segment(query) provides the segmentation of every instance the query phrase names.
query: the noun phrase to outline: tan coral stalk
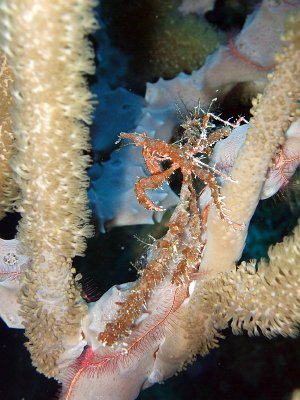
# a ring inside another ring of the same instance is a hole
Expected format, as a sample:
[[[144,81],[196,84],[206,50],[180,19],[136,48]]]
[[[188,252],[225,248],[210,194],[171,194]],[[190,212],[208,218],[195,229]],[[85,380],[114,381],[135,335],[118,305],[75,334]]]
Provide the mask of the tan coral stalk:
[[[14,135],[12,131],[12,123],[10,115],[10,110],[13,104],[13,99],[10,90],[13,80],[12,72],[8,65],[6,56],[0,51],[0,220],[4,217],[5,213],[12,211],[14,205],[18,197],[18,189],[13,177],[13,173],[11,168],[9,162],[14,153],[14,149],[13,145],[14,141]]]
[[[244,246],[248,225],[258,203],[268,168],[277,149],[284,139],[284,135],[292,121],[296,119],[297,103],[299,97],[300,65],[300,47],[299,32],[300,16],[298,15],[290,24],[292,28],[286,36],[287,44],[276,60],[277,64],[263,95],[258,97],[254,102],[254,106],[252,110],[253,117],[250,121],[252,128],[248,129],[246,141],[240,153],[230,174],[233,181],[226,181],[222,190],[222,194],[225,198],[224,202],[231,220],[239,224],[245,224],[245,231],[239,231],[231,229],[226,222],[221,221],[214,210],[210,213],[207,230],[207,246],[202,264],[203,268],[216,272],[226,271],[239,259]]]
[[[26,335],[29,339],[27,346],[31,353],[33,364],[47,376],[54,376],[58,374],[57,361],[64,350],[77,341],[80,335],[80,321],[85,309],[74,283],[71,259],[77,255],[82,255],[85,249],[85,238],[91,234],[88,218],[86,189],[89,183],[85,172],[89,159],[84,153],[88,148],[88,130],[85,124],[91,122],[91,97],[83,73],[93,73],[93,53],[85,37],[97,26],[92,11],[94,0],[55,0],[6,0],[0,4],[1,45],[7,55],[15,75],[15,94],[16,109],[13,115],[18,154],[13,163],[13,168],[17,175],[17,180],[22,192],[23,200],[20,210],[22,215],[18,237],[24,245],[28,254],[33,260],[33,265],[26,271],[20,300]]]
[[[211,343],[210,347],[214,347],[218,344],[216,339],[221,335],[216,333],[230,325],[234,334],[240,334],[246,331],[250,337],[261,333],[270,339],[277,335],[294,337],[299,333],[300,310],[300,219],[293,234],[269,249],[269,263],[263,260],[259,262],[256,273],[255,262],[244,263],[236,270],[220,274],[212,280],[203,283],[202,288],[193,299],[189,306],[190,317],[189,336],[193,354],[204,354],[207,342]],[[206,335],[202,335],[204,316],[209,316],[204,327],[211,326],[211,330]]]
[[[268,337],[278,335],[295,336],[300,319],[300,295],[299,288],[300,280],[299,259],[300,249],[300,233],[299,220],[293,235],[269,250],[270,263],[260,261],[257,273],[253,264],[243,265],[238,269],[229,271],[230,267],[237,260],[242,249],[244,239],[240,231],[231,230],[212,212],[208,225],[208,235],[206,252],[202,265],[214,272],[222,272],[214,277],[210,275],[197,283],[186,312],[189,317],[188,336],[192,357],[196,354],[205,354],[211,348],[216,346],[220,331],[226,328],[230,321],[234,333],[241,333],[244,329],[251,335],[261,332]],[[278,64],[274,72],[263,96],[258,99],[252,112],[254,116],[251,121],[252,127],[249,131],[246,142],[230,176],[239,183],[225,182],[223,193],[226,197],[226,204],[234,221],[248,224],[256,206],[271,158],[288,127],[297,115],[297,102],[299,98],[300,60],[300,46],[299,33],[300,13],[290,21],[293,30],[286,35],[288,45],[277,59]]]

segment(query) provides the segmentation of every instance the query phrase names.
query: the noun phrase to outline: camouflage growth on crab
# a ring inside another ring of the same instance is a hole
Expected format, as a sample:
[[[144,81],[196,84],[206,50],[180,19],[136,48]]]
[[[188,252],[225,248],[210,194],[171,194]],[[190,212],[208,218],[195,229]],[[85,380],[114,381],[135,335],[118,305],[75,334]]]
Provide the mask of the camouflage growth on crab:
[[[98,333],[98,340],[107,345],[111,345],[122,340],[130,339],[132,329],[143,313],[147,313],[147,302],[155,288],[165,280],[169,279],[171,284],[181,287],[186,294],[181,301],[188,297],[188,289],[190,282],[206,271],[200,270],[202,256],[206,245],[205,232],[207,216],[210,204],[200,211],[197,204],[197,193],[193,184],[193,176],[200,178],[211,190],[212,199],[218,210],[221,218],[225,220],[235,228],[240,229],[238,225],[231,222],[224,212],[218,185],[216,179],[216,175],[221,175],[225,179],[230,179],[221,172],[201,161],[201,155],[210,155],[214,144],[229,135],[234,125],[207,112],[201,120],[199,117],[199,108],[183,123],[184,133],[182,143],[167,144],[161,140],[151,138],[144,134],[123,133],[119,136],[123,139],[130,139],[135,145],[143,147],[143,154],[146,165],[152,176],[138,179],[135,189],[138,200],[145,208],[158,211],[163,211],[145,195],[145,191],[149,189],[157,189],[177,169],[181,170],[183,177],[179,203],[175,209],[168,224],[169,229],[166,235],[151,246],[150,253],[147,258],[148,262],[144,269],[140,272],[140,277],[124,302],[118,304],[119,308],[116,318],[112,321],[107,323],[104,332]],[[225,126],[210,133],[207,132],[216,126],[209,122],[212,117],[216,120],[224,122]],[[172,161],[171,166],[167,170],[162,169],[160,163],[166,160]]]
[[[199,179],[210,188],[212,200],[216,207],[221,218],[237,229],[242,228],[229,219],[224,210],[224,206],[217,182],[216,177],[219,176],[226,180],[230,179],[230,176],[225,176],[222,172],[207,164],[203,160],[204,157],[212,155],[212,146],[217,142],[227,137],[231,132],[231,128],[238,126],[241,121],[246,121],[241,117],[234,125],[209,112],[204,114],[201,119],[199,115],[202,110],[199,105],[195,109],[181,126],[184,129],[183,140],[178,143],[169,144],[159,139],[150,138],[146,133],[121,133],[119,138],[131,140],[135,145],[143,147],[143,155],[146,166],[151,175],[143,178],[139,178],[135,185],[135,192],[138,200],[146,209],[158,211],[163,211],[163,209],[150,200],[144,191],[158,189],[173,173],[176,170],[180,169],[183,176],[183,182],[187,181],[188,176],[200,178]],[[219,129],[211,130],[217,126],[209,121],[213,119],[225,125]],[[171,166],[166,169],[162,169],[161,162],[170,160]]]

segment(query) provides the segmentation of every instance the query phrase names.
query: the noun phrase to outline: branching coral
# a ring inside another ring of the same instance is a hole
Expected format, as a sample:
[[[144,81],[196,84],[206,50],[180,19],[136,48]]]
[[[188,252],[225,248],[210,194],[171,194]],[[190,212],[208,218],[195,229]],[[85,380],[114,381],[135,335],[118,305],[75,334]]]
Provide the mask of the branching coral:
[[[14,113],[13,125],[18,153],[12,163],[16,181],[21,190],[22,202],[18,209],[22,215],[18,236],[26,253],[32,260],[32,264],[26,271],[19,299],[28,343],[34,365],[48,376],[57,375],[57,359],[80,334],[80,324],[85,308],[74,285],[71,259],[76,255],[82,255],[85,248],[85,238],[91,234],[91,228],[88,224],[89,213],[86,208],[87,199],[86,192],[88,182],[85,172],[89,159],[82,153],[88,149],[88,130],[85,124],[90,122],[91,96],[86,87],[84,73],[93,73],[92,52],[84,37],[97,26],[92,13],[93,1],[70,2],[26,1],[16,1],[3,1],[0,6],[1,30],[1,46],[8,56],[9,63],[14,72],[15,85],[14,92],[16,107]]]
[[[184,180],[179,204],[175,209],[167,235],[155,243],[149,252],[146,266],[139,281],[133,285],[117,288],[91,307],[83,328],[88,345],[80,364],[72,364],[66,377],[72,374],[74,378],[64,378],[66,399],[80,399],[87,387],[92,386],[93,395],[102,389],[104,398],[118,399],[122,393],[123,399],[131,399],[136,396],[140,387],[144,388],[173,374],[198,353],[203,355],[218,344],[218,338],[222,337],[221,331],[231,323],[234,333],[240,333],[243,329],[256,335],[260,330],[269,337],[279,334],[295,336],[299,319],[299,226],[295,231],[294,236],[275,246],[270,252],[270,260],[268,268],[264,262],[259,263],[258,272],[249,265],[245,269],[243,264],[237,271],[232,264],[238,260],[243,247],[249,221],[258,202],[266,179],[268,169],[283,138],[283,133],[296,118],[297,109],[298,89],[293,83],[299,79],[299,68],[296,62],[299,56],[297,37],[290,35],[286,46],[277,61],[277,66],[263,95],[255,105],[251,122],[254,128],[249,128],[245,142],[222,189],[229,215],[246,228],[237,231],[221,218],[211,203],[207,226],[204,219],[200,220],[191,181]],[[159,157],[168,156],[171,152],[168,146],[160,146],[161,153],[152,146],[150,139],[146,151],[148,158],[147,164],[153,173]],[[275,114],[273,105],[274,93],[282,95],[282,112]],[[114,375],[118,375],[120,388],[113,387]],[[281,302],[276,302],[276,293],[282,290],[280,296]],[[293,298],[292,308],[287,317],[287,308]],[[145,140],[145,136],[137,135],[136,141]],[[115,343],[112,349],[102,345],[101,340],[105,345]],[[136,382],[125,383],[132,376]],[[182,158],[189,158],[189,154],[183,153]],[[294,29],[299,17],[294,19]],[[132,134],[123,136],[132,139]],[[193,171],[186,169],[187,174]]]
[[[295,336],[300,317],[299,278],[300,228],[296,228],[293,235],[269,251],[270,262],[260,261],[256,270],[254,262],[235,267],[242,251],[250,220],[261,197],[272,166],[278,169],[278,156],[285,145],[285,131],[297,125],[299,88],[295,83],[300,80],[299,14],[291,19],[285,38],[286,43],[276,61],[276,67],[263,94],[254,101],[253,117],[232,162],[232,168],[225,173],[212,165],[204,164],[199,154],[211,155],[211,145],[225,136],[232,135],[230,122],[225,122],[225,127],[215,127],[207,132],[210,116],[223,123],[221,118],[208,113],[183,124],[186,136],[181,144],[168,144],[145,135],[122,134],[143,147],[146,164],[152,176],[138,181],[137,190],[141,202],[150,208],[155,206],[145,194],[145,189],[155,189],[176,169],[182,168],[183,179],[179,202],[170,220],[167,234],[151,245],[146,258],[146,264],[137,282],[114,287],[98,301],[87,306],[81,297],[73,277],[72,258],[85,252],[85,238],[91,234],[86,207],[87,180],[84,171],[88,164],[86,124],[90,123],[91,100],[83,74],[93,72],[91,50],[84,37],[96,26],[92,12],[93,2],[56,2],[52,4],[44,0],[13,1],[0,3],[1,45],[7,55],[15,77],[15,110],[13,118],[17,154],[10,162],[22,194],[19,209],[22,215],[18,236],[22,246],[21,251],[18,242],[0,243],[1,273],[9,281],[21,276],[17,286],[21,311],[16,310],[22,318],[33,364],[47,376],[54,376],[63,383],[61,399],[80,400],[84,397],[114,400],[135,398],[139,391],[172,375],[197,354],[204,354],[217,345],[223,329],[230,325],[235,333],[246,331],[251,335],[261,332],[269,337],[279,334]],[[199,198],[193,184],[193,175],[200,177],[208,187]],[[171,167],[163,171],[160,161],[172,161]],[[22,250],[25,254],[18,265],[15,253],[22,255]],[[217,183],[217,174],[223,179]]]
[[[14,182],[12,170],[9,164],[9,159],[11,158],[15,151],[13,147],[14,139],[14,135],[12,131],[12,123],[10,115],[10,112],[13,105],[13,99],[10,91],[13,80],[12,72],[8,65],[6,56],[2,53],[0,53],[0,219],[2,219],[5,213],[11,211],[18,197],[18,189],[16,183]]]
[[[221,193],[226,197],[226,206],[229,210],[229,216],[235,222],[248,225],[260,198],[268,166],[269,166],[278,146],[284,141],[284,134],[291,123],[296,120],[299,94],[299,88],[295,84],[299,79],[300,74],[298,61],[300,52],[297,34],[293,38],[290,34],[288,44],[277,58],[277,65],[274,73],[270,75],[270,81],[263,96],[259,95],[258,100],[254,100],[254,106],[252,110],[253,118],[249,121],[253,127],[248,130],[246,140],[230,173],[232,181],[226,181]],[[205,268],[212,266],[220,271],[229,269],[233,262],[238,260],[244,247],[245,233],[234,231],[228,231],[226,225],[219,221],[217,215],[211,214],[208,223],[208,244],[203,262]],[[277,101],[281,105],[278,111]],[[230,249],[227,247],[230,242]]]
[[[295,337],[298,333],[298,325],[300,321],[300,272],[299,268],[300,240],[300,225],[298,224],[292,236],[284,238],[283,242],[276,245],[269,250],[269,263],[265,260],[260,261],[256,267],[256,262],[242,263],[237,269],[226,274],[222,273],[212,280],[204,281],[195,295],[190,305],[190,323],[189,332],[191,336],[191,342],[197,346],[195,353],[206,354],[208,350],[217,344],[214,337],[218,337],[217,331],[212,330],[206,337],[199,333],[204,314],[212,319],[211,326],[220,331],[230,325],[234,334],[240,334],[246,331],[250,336],[262,334],[269,338],[279,335]],[[210,336],[209,347],[206,342]]]

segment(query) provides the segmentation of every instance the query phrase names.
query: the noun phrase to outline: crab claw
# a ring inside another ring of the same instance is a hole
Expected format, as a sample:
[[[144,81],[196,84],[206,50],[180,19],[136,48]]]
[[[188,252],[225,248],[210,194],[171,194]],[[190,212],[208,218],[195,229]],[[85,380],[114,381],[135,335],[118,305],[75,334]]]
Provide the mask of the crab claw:
[[[159,173],[159,174],[141,178],[136,182],[135,187],[135,192],[138,200],[141,205],[145,208],[149,210],[164,211],[165,209],[157,205],[150,200],[145,194],[145,190],[154,190],[160,187],[163,183],[179,166],[173,165],[168,169]]]
[[[119,136],[120,140],[125,139],[127,139],[131,141],[137,146],[144,146],[148,144],[148,141],[149,139],[146,133],[129,133],[122,132]]]

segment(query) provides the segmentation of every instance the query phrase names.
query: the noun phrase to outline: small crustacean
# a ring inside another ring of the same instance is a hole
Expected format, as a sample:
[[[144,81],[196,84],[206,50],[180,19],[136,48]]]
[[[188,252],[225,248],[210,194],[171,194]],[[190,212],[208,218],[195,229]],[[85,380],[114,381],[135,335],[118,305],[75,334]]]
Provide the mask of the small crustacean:
[[[147,313],[148,302],[155,290],[167,279],[173,285],[177,287],[173,300],[174,304],[177,302],[176,297],[177,289],[182,293],[181,302],[188,296],[188,289],[191,281],[206,273],[200,269],[202,256],[206,245],[206,239],[203,234],[205,230],[208,212],[210,205],[206,206],[201,213],[198,208],[196,191],[193,185],[193,175],[199,178],[211,189],[212,199],[218,209],[220,216],[235,228],[239,228],[237,224],[232,223],[222,210],[222,204],[215,175],[220,174],[226,179],[230,178],[203,162],[201,156],[210,154],[212,145],[229,134],[232,124],[226,123],[224,127],[208,134],[208,130],[215,127],[209,121],[211,115],[206,115],[203,122],[194,114],[183,123],[184,133],[183,143],[168,144],[161,140],[151,138],[145,133],[121,133],[120,139],[128,139],[136,145],[142,147],[145,163],[151,175],[147,177],[139,178],[135,186],[136,195],[140,203],[147,209],[161,211],[162,209],[151,201],[144,192],[150,189],[157,189],[175,170],[180,169],[183,176],[180,194],[180,199],[167,225],[169,229],[165,236],[152,245],[147,264],[140,272],[140,276],[133,289],[128,295],[126,301],[117,303],[119,307],[115,319],[107,323],[104,330],[98,334],[98,340],[104,344],[110,346],[117,342],[130,340],[131,334],[139,323],[142,313]],[[171,164],[167,170],[162,169],[161,162],[168,160]],[[171,315],[174,311],[173,305],[167,315]],[[161,321],[166,321],[165,313]],[[156,329],[162,322],[156,323]],[[130,345],[125,348],[128,351]]]
[[[147,177],[139,178],[135,185],[135,190],[138,201],[148,210],[162,211],[163,209],[151,201],[144,191],[158,189],[171,175],[175,170],[180,169],[185,180],[187,176],[193,175],[202,181],[210,188],[212,199],[218,211],[221,218],[225,220],[231,225],[237,226],[225,215],[218,185],[216,179],[216,175],[221,175],[225,180],[230,178],[202,161],[203,156],[210,155],[214,144],[229,135],[231,131],[231,127],[235,127],[240,121],[234,125],[215,116],[211,113],[206,113],[203,118],[204,124],[201,125],[200,121],[194,114],[182,124],[185,132],[185,143],[176,143],[168,144],[161,140],[152,138],[145,133],[120,133],[120,139],[128,139],[136,145],[143,147],[143,155],[146,166],[151,175]],[[209,133],[207,131],[209,120],[212,117],[225,123],[225,126]],[[161,165],[161,161],[171,161],[171,166],[163,171]]]

